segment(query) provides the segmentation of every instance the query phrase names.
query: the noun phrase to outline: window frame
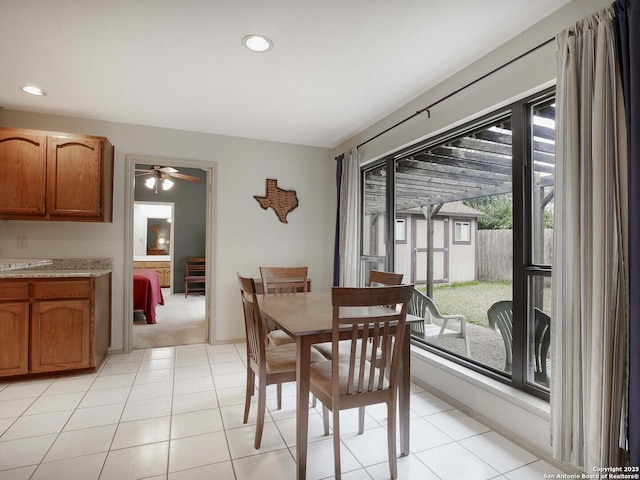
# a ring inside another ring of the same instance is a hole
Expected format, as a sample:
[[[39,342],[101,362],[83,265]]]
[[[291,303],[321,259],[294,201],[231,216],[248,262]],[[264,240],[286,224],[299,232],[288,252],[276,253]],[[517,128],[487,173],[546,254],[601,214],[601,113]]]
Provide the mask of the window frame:
[[[395,226],[394,235],[394,240],[396,244],[407,244],[407,215],[400,215],[394,218],[394,222]],[[400,221],[402,222],[403,238],[399,239],[398,236],[398,222]]]
[[[388,228],[387,239],[394,238],[388,245],[401,242],[395,241],[395,199],[396,160],[418,151],[434,147],[484,128],[489,124],[504,118],[510,118],[512,130],[513,256],[513,282],[512,286],[513,316],[513,353],[511,374],[480,364],[417,339],[412,339],[413,344],[504,383],[548,401],[550,390],[527,380],[528,368],[528,324],[534,319],[528,319],[529,303],[528,287],[531,276],[551,277],[552,265],[538,265],[533,263],[531,231],[533,218],[531,209],[532,197],[532,118],[531,113],[534,107],[555,97],[555,85],[519,100],[459,126],[400,150],[361,167],[361,186],[363,185],[366,172],[386,165],[387,222],[392,228]],[[387,249],[385,268],[394,271],[395,259],[395,249]],[[455,224],[454,222],[453,244],[468,244],[472,242],[471,219],[468,219],[470,241],[455,241]],[[361,188],[361,208],[364,204],[364,188]],[[360,242],[362,252],[363,240],[361,235]]]
[[[470,245],[472,242],[472,219],[454,219],[453,222],[453,233],[452,244],[461,245]],[[460,240],[456,239],[456,226],[459,224],[466,224],[467,228],[468,240]]]

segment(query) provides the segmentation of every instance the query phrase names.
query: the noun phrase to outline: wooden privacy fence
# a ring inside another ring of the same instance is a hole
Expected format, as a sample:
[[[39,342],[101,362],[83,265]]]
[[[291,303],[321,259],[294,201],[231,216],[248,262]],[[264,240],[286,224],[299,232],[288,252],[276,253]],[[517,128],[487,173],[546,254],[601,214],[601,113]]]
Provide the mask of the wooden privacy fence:
[[[513,259],[513,237],[512,230],[477,230],[477,237],[476,260],[476,276],[477,280],[488,281],[512,281]],[[551,264],[553,233],[553,229],[545,229],[544,240],[544,251],[545,253],[544,264]]]

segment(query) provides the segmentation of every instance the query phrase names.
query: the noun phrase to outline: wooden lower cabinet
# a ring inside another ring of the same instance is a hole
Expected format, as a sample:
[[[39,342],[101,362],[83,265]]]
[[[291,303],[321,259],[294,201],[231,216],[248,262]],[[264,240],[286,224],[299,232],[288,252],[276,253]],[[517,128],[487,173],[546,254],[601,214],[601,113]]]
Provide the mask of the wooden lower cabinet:
[[[84,300],[66,300],[40,301],[33,304],[31,319],[31,372],[35,373],[74,369],[88,368],[90,364],[89,337],[90,318],[91,314],[89,299]]]
[[[133,264],[134,269],[144,269],[155,270],[158,274],[161,287],[170,287],[171,279],[171,261],[134,261]]]
[[[0,292],[10,292],[20,290],[19,286],[27,286],[28,296],[21,302],[11,301],[0,293],[0,377],[9,376],[92,369],[100,365],[106,356],[110,343],[111,319],[111,273],[95,277],[54,279],[30,279],[26,281],[0,280]]]

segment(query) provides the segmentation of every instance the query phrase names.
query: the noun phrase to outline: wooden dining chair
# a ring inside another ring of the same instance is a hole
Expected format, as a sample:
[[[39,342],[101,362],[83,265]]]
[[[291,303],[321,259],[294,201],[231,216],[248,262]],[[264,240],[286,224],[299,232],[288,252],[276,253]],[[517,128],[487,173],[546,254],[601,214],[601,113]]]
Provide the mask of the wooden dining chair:
[[[308,266],[301,266],[297,267],[260,267],[261,280],[264,294],[271,293],[280,294],[304,292],[309,292],[308,271]]]
[[[395,286],[374,288],[356,288],[334,287],[332,291],[333,318],[332,329],[332,359],[311,364],[310,390],[322,404],[325,421],[325,434],[328,434],[327,408],[333,412],[335,479],[341,479],[340,452],[340,426],[339,411],[382,403],[387,404],[387,426],[389,465],[391,478],[397,479],[396,432],[397,393],[402,344],[408,307],[414,285]],[[347,355],[340,347],[340,331],[347,329],[351,335],[351,348]],[[400,309],[390,309],[387,305],[399,305]],[[366,348],[371,339],[372,348]],[[356,341],[361,336],[362,342]]]
[[[300,267],[260,267],[260,272],[262,283],[263,294],[290,294],[309,291],[308,267],[302,266]],[[269,342],[274,345],[282,345],[295,342],[295,339],[282,330],[273,328],[269,328],[268,337]]]
[[[369,275],[367,286],[386,286],[399,285],[402,283],[403,277],[402,273],[389,272],[378,270],[370,270]]]
[[[369,277],[367,283],[367,287],[378,286],[388,286],[401,285],[403,278],[403,274],[378,270],[370,270]],[[330,359],[332,348],[331,342],[324,342],[314,345],[314,348],[324,355],[326,358]],[[341,341],[341,347],[343,351],[348,351],[350,348],[350,340]],[[364,409],[361,415],[364,420]],[[360,433],[362,433],[362,423],[360,429]]]
[[[187,257],[185,260],[184,279],[185,293],[185,298],[187,298],[189,293],[205,293],[206,277],[206,261],[205,257]]]
[[[257,377],[258,399],[258,407],[254,448],[259,450],[260,446],[264,424],[266,402],[266,387],[273,384],[277,384],[277,408],[281,409],[281,383],[296,381],[296,344],[290,344],[275,346],[267,346],[266,333],[256,296],[255,281],[251,278],[243,277],[237,274],[241,293],[245,322],[247,359],[247,373],[245,403],[243,422],[247,424],[251,401],[256,385],[256,375]],[[316,352],[311,351],[311,363],[324,360],[323,356]]]

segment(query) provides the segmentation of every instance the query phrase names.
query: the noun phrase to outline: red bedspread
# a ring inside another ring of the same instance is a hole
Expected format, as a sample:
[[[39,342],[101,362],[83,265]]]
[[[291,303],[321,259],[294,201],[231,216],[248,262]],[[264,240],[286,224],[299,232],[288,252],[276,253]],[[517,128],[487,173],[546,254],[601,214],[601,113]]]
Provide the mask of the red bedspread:
[[[146,318],[146,322],[152,324],[156,324],[156,305],[164,305],[164,301],[160,285],[159,277],[157,272],[153,270],[141,269],[134,269],[133,273],[134,279],[133,291],[134,299],[134,310],[143,310]]]

